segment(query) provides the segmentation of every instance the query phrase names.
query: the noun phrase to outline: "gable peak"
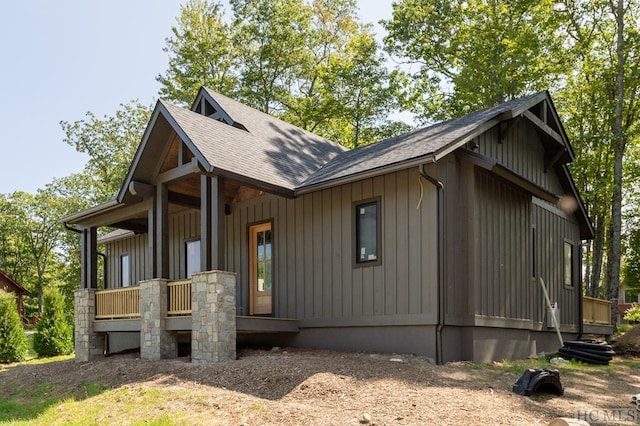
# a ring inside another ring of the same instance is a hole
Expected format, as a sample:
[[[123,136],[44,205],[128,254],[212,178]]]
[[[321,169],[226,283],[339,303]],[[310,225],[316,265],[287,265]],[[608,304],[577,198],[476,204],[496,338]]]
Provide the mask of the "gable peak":
[[[223,123],[243,130],[248,131],[244,125],[234,120],[228,112],[224,110],[220,104],[213,98],[209,92],[202,87],[199,92],[191,108],[192,111],[207,117]]]

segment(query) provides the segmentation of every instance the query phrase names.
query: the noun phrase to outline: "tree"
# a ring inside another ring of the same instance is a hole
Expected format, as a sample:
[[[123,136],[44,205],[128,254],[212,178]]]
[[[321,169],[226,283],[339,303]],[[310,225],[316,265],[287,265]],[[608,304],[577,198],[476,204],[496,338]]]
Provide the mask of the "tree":
[[[237,57],[237,52],[232,42],[231,27],[223,21],[224,15],[222,5],[216,2],[190,0],[181,9],[180,14],[177,18],[178,26],[172,27],[173,36],[166,39],[165,52],[169,53],[169,66],[164,75],[159,75],[156,79],[162,86],[159,95],[189,106],[193,101],[200,86],[206,86],[218,92],[231,96],[237,90],[238,78],[235,73]]]
[[[397,79],[387,69],[369,25],[359,22],[356,0],[231,0],[232,24],[227,26],[222,19],[223,13],[220,4],[202,0],[192,0],[182,8],[178,27],[173,28],[174,37],[167,40],[167,50],[170,54],[170,68],[159,80],[162,84],[161,95],[183,104],[190,102],[201,85],[207,85],[248,105],[347,146],[355,146],[372,142],[375,137],[406,128],[386,119],[393,109]],[[218,40],[214,33],[226,34],[227,40]]]
[[[98,119],[92,112],[87,112],[86,119],[73,122],[61,121],[62,128],[65,133],[65,142],[74,147],[77,151],[89,154],[89,159],[82,174],[88,179],[86,183],[89,190],[90,201],[94,203],[103,202],[113,197],[122,184],[131,162],[141,140],[151,113],[151,108],[136,101],[132,101],[127,104],[121,104],[121,108],[112,116],[106,116],[102,119]]]
[[[69,318],[66,314],[64,301],[62,297],[56,290],[52,289],[45,296],[45,308],[41,319],[37,326],[37,330],[33,342],[35,351],[41,356],[51,356],[64,355],[72,353],[74,348],[73,337],[73,330],[69,322]]]
[[[506,101],[532,91],[554,87],[554,82],[565,66],[562,53],[562,37],[558,37],[558,32],[563,26],[562,15],[555,13],[553,0],[519,0],[508,2],[493,0],[450,1],[440,0],[429,2],[418,0],[403,0],[393,5],[393,18],[382,23],[389,34],[384,38],[387,52],[419,67],[412,75],[413,85],[407,106],[424,120],[448,118]]]
[[[638,5],[629,1],[625,9],[620,3],[578,1],[565,3],[564,12],[568,18],[568,33],[572,41],[571,57],[575,69],[568,75],[566,89],[560,92],[560,108],[565,116],[565,123],[578,157],[573,169],[594,221],[596,234],[595,241],[587,246],[588,290],[589,295],[600,295],[617,301],[623,240],[622,215],[622,203],[632,208],[639,203],[638,193],[634,183],[639,175],[632,158],[637,158],[638,119],[640,115],[640,105],[637,101],[640,76],[638,69],[638,23],[634,15],[626,12],[627,8]],[[632,238],[633,222],[628,221],[627,238]],[[607,280],[604,288],[600,285],[603,274]],[[615,307],[611,316],[615,324]]]
[[[26,357],[28,349],[28,344],[20,318],[18,314],[16,301],[13,295],[0,290],[0,362],[6,363],[23,361]]]

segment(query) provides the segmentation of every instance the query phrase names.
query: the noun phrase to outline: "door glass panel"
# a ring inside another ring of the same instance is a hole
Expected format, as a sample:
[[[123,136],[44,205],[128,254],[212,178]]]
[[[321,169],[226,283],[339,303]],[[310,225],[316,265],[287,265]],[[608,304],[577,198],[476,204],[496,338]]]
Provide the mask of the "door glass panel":
[[[270,230],[256,232],[256,257],[257,263],[256,267],[257,291],[260,292],[271,291],[272,287],[272,266],[271,262],[272,256],[272,234]]]
[[[264,233],[262,232],[258,232],[257,235],[257,259],[259,262],[264,260]]]
[[[266,260],[270,260],[272,257],[272,235],[271,230],[266,230],[265,233],[265,248],[266,246],[265,252],[266,256]]]
[[[264,263],[265,274],[264,291],[271,291],[272,287],[272,270],[271,261],[268,261]]]

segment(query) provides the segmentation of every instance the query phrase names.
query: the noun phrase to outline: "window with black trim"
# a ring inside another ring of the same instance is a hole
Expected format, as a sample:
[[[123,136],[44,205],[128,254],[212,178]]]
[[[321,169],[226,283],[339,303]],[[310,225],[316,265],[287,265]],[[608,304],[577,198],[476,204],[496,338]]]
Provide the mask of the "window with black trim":
[[[200,239],[196,240],[185,241],[185,253],[186,251],[185,259],[186,263],[185,267],[186,271],[186,278],[190,278],[193,273],[200,272],[201,266]]]
[[[120,259],[121,284],[122,287],[130,287],[130,259],[129,254],[121,254]]]
[[[564,286],[573,286],[573,243],[566,241],[564,243]]]
[[[355,205],[355,258],[356,264],[362,264],[379,262],[381,253],[380,240],[380,201],[377,199],[360,203]]]

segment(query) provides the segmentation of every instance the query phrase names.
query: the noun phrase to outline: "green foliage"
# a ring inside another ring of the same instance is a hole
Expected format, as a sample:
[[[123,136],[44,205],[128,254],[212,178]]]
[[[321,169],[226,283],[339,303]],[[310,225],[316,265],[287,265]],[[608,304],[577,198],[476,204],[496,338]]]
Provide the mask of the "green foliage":
[[[515,98],[531,91],[553,88],[557,77],[565,67],[562,42],[559,32],[564,26],[561,14],[555,13],[556,2],[549,0],[521,0],[506,2],[492,0],[450,1],[440,0],[429,2],[418,0],[403,0],[395,4],[392,19],[382,22],[389,34],[385,37],[385,45],[388,52],[418,66],[412,75],[414,85],[407,106],[424,119],[441,119],[459,115]]]
[[[388,135],[405,128],[386,119],[394,107],[401,74],[389,72],[370,26],[359,22],[355,0],[231,0],[231,25],[223,22],[224,11],[220,3],[204,0],[191,0],[184,6],[165,49],[169,54],[169,69],[156,79],[162,84],[161,95],[183,104],[190,104],[201,84],[232,97],[250,106],[349,147],[354,147],[373,142],[381,135]]]
[[[633,306],[625,311],[624,316],[623,318],[627,321],[631,323],[640,323],[640,305],[634,304]]]
[[[28,345],[27,340],[17,309],[17,305],[14,295],[5,292],[0,290],[0,363],[23,361],[26,357],[28,350]]]
[[[159,75],[156,79],[162,86],[160,93],[163,97],[177,101],[184,105],[190,105],[193,101],[200,86],[205,86],[227,95],[232,95],[238,84],[237,77],[232,71],[236,61],[236,53],[231,42],[231,27],[223,21],[223,9],[220,3],[189,0],[181,9],[180,14],[177,18],[178,26],[172,28],[173,37],[167,39],[164,51],[169,53],[169,66],[164,75]]]
[[[66,314],[64,301],[61,295],[57,291],[51,290],[45,294],[45,301],[43,315],[37,326],[37,331],[34,337],[34,350],[41,356],[50,356],[71,354],[74,348],[73,337],[73,330],[69,322],[68,314]]]
[[[127,172],[130,164],[141,140],[151,113],[151,108],[136,101],[132,101],[126,104],[121,104],[121,108],[112,116],[106,116],[102,119],[97,118],[92,112],[87,112],[86,119],[73,122],[61,121],[62,128],[65,133],[65,142],[74,147],[77,151],[89,154],[89,159],[81,176],[83,180],[74,182],[66,182],[82,187],[92,203],[98,203],[111,199],[120,188]]]

